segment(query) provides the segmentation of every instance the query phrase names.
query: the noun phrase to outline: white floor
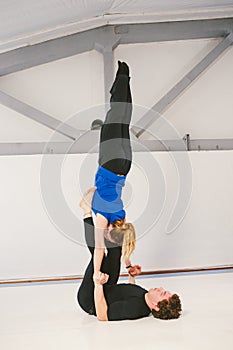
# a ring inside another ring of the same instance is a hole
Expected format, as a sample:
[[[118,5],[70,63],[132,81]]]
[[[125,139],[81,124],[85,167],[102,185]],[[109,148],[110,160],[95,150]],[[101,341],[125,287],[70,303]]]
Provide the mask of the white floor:
[[[146,288],[162,286],[173,292],[177,292],[181,296],[183,304],[183,316],[177,320],[165,321],[154,319],[153,316],[136,321],[100,322],[94,317],[86,314],[81,310],[76,302],[76,293],[80,283],[69,283],[25,285],[6,287],[0,287],[0,350],[38,349],[42,350],[65,349],[73,350],[100,349],[117,350],[121,349],[134,350],[168,349],[175,350],[209,349],[213,350],[218,349],[233,350],[233,272],[186,275],[138,278],[136,282]]]

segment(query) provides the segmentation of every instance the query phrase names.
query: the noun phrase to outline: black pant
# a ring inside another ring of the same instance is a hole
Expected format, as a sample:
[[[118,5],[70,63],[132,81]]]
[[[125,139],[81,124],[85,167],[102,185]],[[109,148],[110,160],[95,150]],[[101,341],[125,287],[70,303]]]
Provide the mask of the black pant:
[[[85,238],[88,248],[92,256],[90,261],[86,269],[83,280],[78,291],[78,302],[82,309],[89,314],[96,315],[94,300],[94,286],[93,277],[94,271],[93,258],[95,246],[94,231],[94,224],[91,216],[90,218],[84,219]],[[105,239],[105,244],[107,248],[107,255],[103,259],[101,267],[101,271],[109,275],[109,279],[106,285],[116,284],[118,280],[120,271],[120,263],[122,250],[121,247],[106,240]]]
[[[129,80],[130,82],[130,77],[126,74],[117,74],[111,90],[110,109],[107,113],[104,123],[102,127],[100,136],[99,159],[99,165],[117,174],[126,175],[130,169],[132,161],[132,153],[130,140],[129,127],[131,121],[132,111],[132,101]]]

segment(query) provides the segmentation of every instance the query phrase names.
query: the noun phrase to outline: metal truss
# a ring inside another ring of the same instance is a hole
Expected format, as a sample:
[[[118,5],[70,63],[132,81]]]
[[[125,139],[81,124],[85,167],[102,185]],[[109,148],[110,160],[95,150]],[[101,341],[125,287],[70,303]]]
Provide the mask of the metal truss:
[[[0,150],[0,156],[23,155],[63,154],[77,154],[98,153],[99,132],[95,131],[87,132],[85,132],[83,136],[78,140],[71,142],[39,142],[17,143],[1,143]],[[191,140],[188,134],[181,140],[165,140],[161,141],[157,140],[141,140],[138,142],[134,142],[132,147],[134,152],[178,152],[201,151],[227,151],[233,149],[233,139],[203,139]]]
[[[138,43],[147,43],[160,41],[185,40],[207,38],[222,38],[221,42],[177,84],[152,107],[153,117],[147,113],[137,124],[141,129],[133,134],[137,136],[138,143],[134,151],[142,151],[146,149],[150,151],[180,151],[180,145],[175,141],[166,141],[162,142],[155,140],[141,140],[140,137],[151,124],[156,120],[154,111],[161,113],[171,105],[180,95],[186,89],[233,43],[233,18],[222,19],[202,20],[144,24],[111,25],[98,28],[37,44],[24,47],[0,54],[0,76],[2,76],[56,60],[92,50],[97,50],[102,53],[104,62],[105,103],[109,101],[109,91],[114,75],[113,63],[114,49],[119,45]],[[45,143],[1,143],[0,150],[0,155],[57,153],[67,153],[67,146],[69,149],[68,153],[88,153],[88,148],[83,142],[86,137],[80,137],[82,131],[65,124],[43,112],[16,99],[4,92],[0,92],[0,103],[68,137],[74,143],[62,142],[49,144]],[[219,150],[233,149],[232,140],[189,140],[189,147],[181,150]],[[88,143],[92,140],[96,142],[96,133],[92,132],[89,136]]]

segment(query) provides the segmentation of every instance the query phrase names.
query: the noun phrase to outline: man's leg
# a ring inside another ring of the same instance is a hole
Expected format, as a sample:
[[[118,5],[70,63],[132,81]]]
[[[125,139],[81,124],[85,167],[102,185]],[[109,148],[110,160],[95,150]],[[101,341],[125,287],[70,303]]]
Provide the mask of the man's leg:
[[[94,300],[94,290],[93,275],[94,271],[93,262],[94,246],[95,248],[94,237],[94,225],[92,217],[87,217],[89,218],[84,219],[84,225],[85,237],[86,243],[91,254],[91,259],[86,269],[83,280],[79,288],[77,296],[78,302],[82,309],[86,312],[92,315],[96,315]]]
[[[94,224],[93,219],[90,215],[90,217],[86,218],[83,220],[84,224],[84,228],[85,240],[88,248],[92,256],[93,256],[95,247],[94,229]]]
[[[109,279],[108,280],[107,285],[110,285],[117,284],[119,278],[121,263],[122,247],[110,242],[105,240],[105,244],[107,248],[108,253],[103,262],[101,270],[109,275]]]
[[[118,280],[120,271],[121,257],[122,251],[122,247],[115,243],[109,241],[105,239],[105,245],[107,248],[107,254],[108,255],[104,256],[101,268],[101,271],[109,275],[109,279],[107,284],[116,284]],[[94,233],[94,225],[92,217],[90,217],[84,220],[85,239],[89,250],[93,258],[95,244]],[[88,269],[87,275],[90,282],[92,278],[94,272],[93,265],[89,264]]]
[[[94,271],[93,262],[94,249],[95,245],[94,234],[94,225],[92,217],[87,217],[89,218],[84,219],[84,223],[85,237],[88,248],[92,256],[90,261],[85,272],[83,280],[78,291],[78,296],[77,294],[78,301],[83,310],[89,314],[96,315],[94,300],[94,290],[93,275]],[[109,285],[117,283],[119,276],[120,270],[121,248],[115,244],[108,241],[105,241],[108,251],[107,257],[104,257],[101,268],[101,271],[109,275],[109,279],[107,283]]]
[[[132,101],[130,87],[130,80],[128,66],[124,63],[119,63],[119,67],[116,76],[115,80],[111,89],[110,109],[107,114],[101,130],[99,156],[99,164],[109,170],[117,174],[121,174],[126,175],[130,169],[132,160],[132,154],[130,141],[129,126],[131,121],[132,111]]]

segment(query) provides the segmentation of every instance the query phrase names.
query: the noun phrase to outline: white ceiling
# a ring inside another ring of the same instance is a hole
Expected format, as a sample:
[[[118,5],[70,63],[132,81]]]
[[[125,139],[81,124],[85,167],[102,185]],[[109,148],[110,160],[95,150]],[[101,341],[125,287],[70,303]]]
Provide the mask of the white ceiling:
[[[187,19],[218,18],[233,17],[233,0],[159,0],[161,1],[152,0],[65,0],[0,0],[0,52],[8,51],[20,47],[48,40],[54,38],[89,29],[109,24],[131,23],[186,20]]]

